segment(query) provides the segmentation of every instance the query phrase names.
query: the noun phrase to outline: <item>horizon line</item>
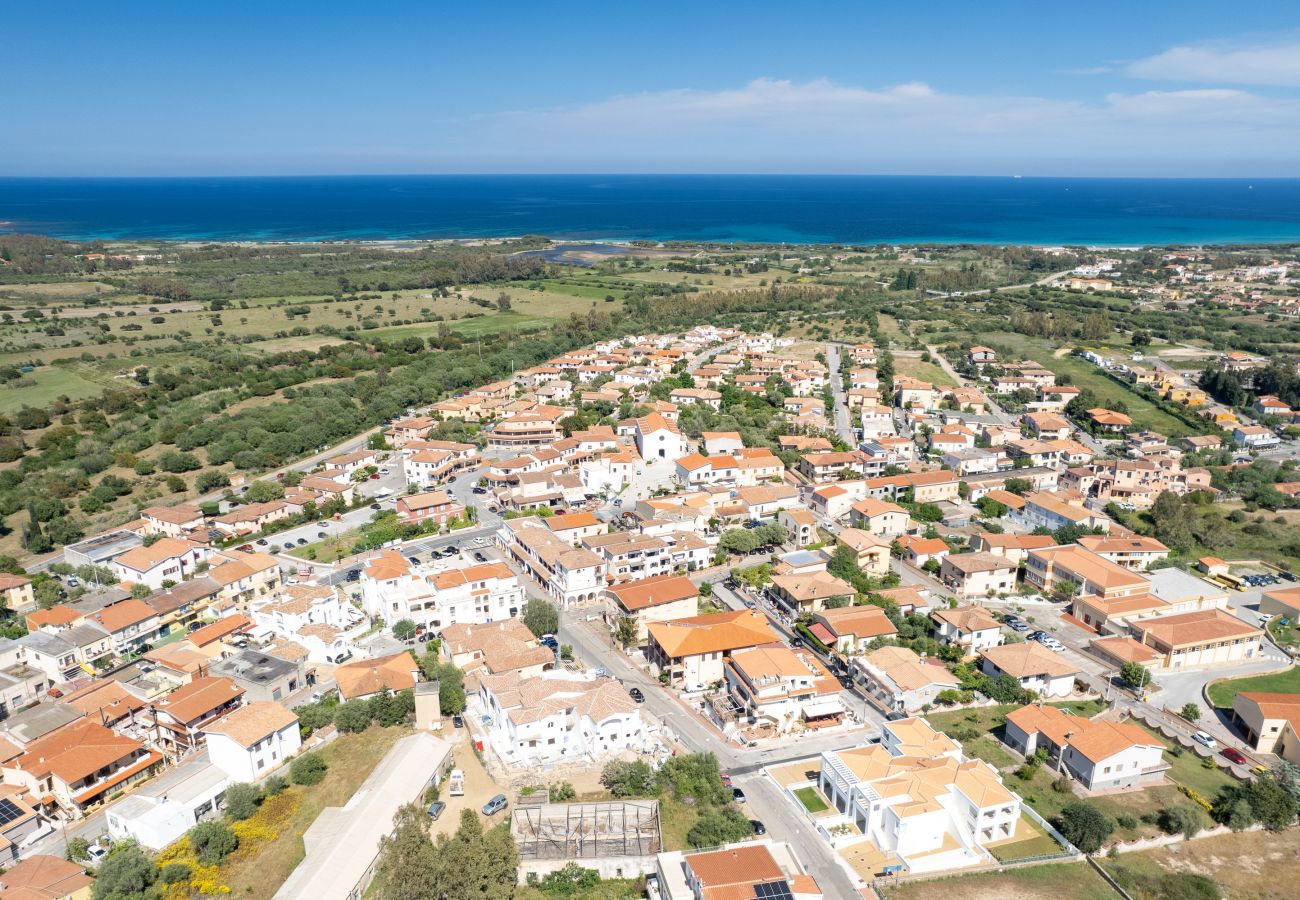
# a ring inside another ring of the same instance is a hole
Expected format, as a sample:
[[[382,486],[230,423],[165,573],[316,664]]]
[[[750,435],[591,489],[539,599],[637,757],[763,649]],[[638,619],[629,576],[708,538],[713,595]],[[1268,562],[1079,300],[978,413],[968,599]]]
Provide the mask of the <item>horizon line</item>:
[[[134,174],[0,174],[2,180],[51,180],[159,181],[193,179],[221,179],[402,178],[500,178],[519,177],[542,178],[677,178],[757,178],[770,177],[793,178],[889,178],[1042,180],[1218,181],[1298,181],[1300,175],[1078,175],[1071,174],[1024,175],[1013,172],[1002,174],[912,173],[843,172],[830,173],[784,172],[554,172],[503,171],[498,172],[288,173],[203,173],[160,175]]]

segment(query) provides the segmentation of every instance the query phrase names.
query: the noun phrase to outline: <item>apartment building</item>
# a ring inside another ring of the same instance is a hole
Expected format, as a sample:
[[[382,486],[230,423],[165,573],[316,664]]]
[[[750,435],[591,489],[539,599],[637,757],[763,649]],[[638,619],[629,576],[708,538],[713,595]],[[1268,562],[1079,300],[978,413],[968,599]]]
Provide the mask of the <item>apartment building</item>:
[[[647,625],[647,657],[660,673],[668,676],[670,684],[694,690],[724,681],[724,659],[732,653],[742,649],[780,643],[780,639],[763,614],[755,610],[742,610],[696,616],[671,622],[652,622]]]
[[[959,598],[983,597],[1012,593],[1016,587],[1017,565],[1003,556],[991,553],[973,552],[975,553],[949,554],[942,559],[939,575],[940,581]]]
[[[936,639],[943,643],[962,647],[967,656],[973,656],[984,650],[1001,644],[1004,639],[999,622],[985,609],[979,606],[956,607],[933,610],[931,617],[936,629]]]
[[[828,669],[809,653],[782,646],[748,648],[734,651],[724,666],[728,695],[736,712],[750,723],[767,726],[780,734],[788,733],[798,726],[809,729],[838,725],[843,722],[845,710],[841,696],[842,687]]]

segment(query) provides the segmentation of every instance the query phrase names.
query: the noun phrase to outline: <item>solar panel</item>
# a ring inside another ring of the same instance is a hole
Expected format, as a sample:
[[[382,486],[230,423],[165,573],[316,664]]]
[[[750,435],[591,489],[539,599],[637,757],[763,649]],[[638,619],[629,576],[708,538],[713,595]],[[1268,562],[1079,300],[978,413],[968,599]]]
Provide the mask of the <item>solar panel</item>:
[[[761,900],[793,900],[791,889],[785,880],[754,884],[755,897]]]
[[[0,825],[5,825],[23,816],[23,811],[9,799],[0,799]]]

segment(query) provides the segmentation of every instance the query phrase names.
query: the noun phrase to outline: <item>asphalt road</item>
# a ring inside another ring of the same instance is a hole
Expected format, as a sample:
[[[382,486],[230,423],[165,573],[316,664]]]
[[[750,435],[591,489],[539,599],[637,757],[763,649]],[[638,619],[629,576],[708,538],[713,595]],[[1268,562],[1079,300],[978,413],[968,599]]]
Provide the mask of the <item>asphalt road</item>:
[[[849,413],[840,368],[840,349],[838,344],[831,342],[826,345],[826,356],[834,403],[834,425],[836,433],[851,447],[856,447],[858,443]]]

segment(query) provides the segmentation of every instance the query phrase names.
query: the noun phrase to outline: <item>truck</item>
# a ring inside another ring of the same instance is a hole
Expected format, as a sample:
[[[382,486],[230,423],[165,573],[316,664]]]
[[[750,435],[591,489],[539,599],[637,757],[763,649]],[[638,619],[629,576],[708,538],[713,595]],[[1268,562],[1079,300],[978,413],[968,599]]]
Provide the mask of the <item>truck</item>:
[[[452,769],[448,777],[448,791],[450,796],[463,796],[465,792],[464,772],[459,769]]]

